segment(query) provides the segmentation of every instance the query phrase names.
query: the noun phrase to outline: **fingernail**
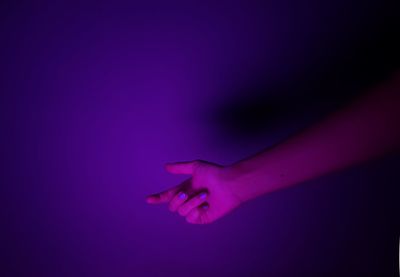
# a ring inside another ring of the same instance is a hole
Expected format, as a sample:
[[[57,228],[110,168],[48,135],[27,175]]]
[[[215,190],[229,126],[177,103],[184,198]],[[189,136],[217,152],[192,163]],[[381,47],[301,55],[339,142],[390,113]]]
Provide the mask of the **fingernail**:
[[[179,198],[182,199],[186,198],[186,193],[182,192],[179,193]]]
[[[204,192],[199,195],[199,196],[201,199],[205,199],[207,197],[207,193]]]

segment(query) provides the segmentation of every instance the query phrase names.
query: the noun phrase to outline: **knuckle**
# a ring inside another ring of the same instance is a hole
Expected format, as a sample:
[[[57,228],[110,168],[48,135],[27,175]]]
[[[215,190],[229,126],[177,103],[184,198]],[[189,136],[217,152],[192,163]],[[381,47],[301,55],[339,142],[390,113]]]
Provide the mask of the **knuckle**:
[[[187,208],[189,209],[193,208],[196,204],[197,202],[197,198],[195,198],[197,197],[193,198],[188,202],[187,203]]]

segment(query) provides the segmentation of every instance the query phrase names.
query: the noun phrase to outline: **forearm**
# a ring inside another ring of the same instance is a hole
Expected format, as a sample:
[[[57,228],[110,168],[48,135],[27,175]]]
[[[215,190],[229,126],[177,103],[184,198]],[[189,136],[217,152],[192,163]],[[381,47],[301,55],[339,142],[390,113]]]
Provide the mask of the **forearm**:
[[[321,122],[290,138],[271,149],[266,150],[254,156],[234,164],[228,168],[235,180],[237,194],[244,200],[251,199],[260,195],[294,185],[372,158],[399,147],[400,137],[399,123],[400,117],[400,79],[398,74],[386,83],[373,89],[364,97],[344,109],[333,114]]]

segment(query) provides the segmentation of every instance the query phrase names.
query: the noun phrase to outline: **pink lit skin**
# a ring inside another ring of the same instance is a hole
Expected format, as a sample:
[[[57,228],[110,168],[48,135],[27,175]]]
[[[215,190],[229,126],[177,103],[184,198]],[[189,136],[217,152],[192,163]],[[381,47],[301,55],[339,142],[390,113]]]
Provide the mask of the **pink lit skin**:
[[[186,217],[187,222],[194,224],[203,224],[210,223],[223,216],[240,205],[241,201],[231,188],[231,183],[224,181],[222,174],[225,169],[221,166],[202,161],[193,161],[189,162],[184,162],[167,164],[165,167],[167,171],[173,174],[186,174],[191,176],[188,180],[177,186],[160,193],[152,195],[147,197],[147,202],[152,204],[165,203],[169,203],[169,208],[171,212],[177,212],[182,216]]]
[[[208,224],[224,216],[245,202],[265,194],[304,182],[309,180],[385,154],[391,151],[398,151],[400,144],[400,74],[395,74],[389,81],[368,91],[366,95],[348,106],[309,128],[291,137],[272,148],[264,150],[257,154],[228,166],[223,166],[203,161],[196,161],[166,164],[166,170],[171,173],[191,175],[188,180],[177,186],[160,193],[151,195],[146,198],[147,202],[152,204],[169,203],[169,209],[173,212],[177,212],[190,223],[197,224]]]

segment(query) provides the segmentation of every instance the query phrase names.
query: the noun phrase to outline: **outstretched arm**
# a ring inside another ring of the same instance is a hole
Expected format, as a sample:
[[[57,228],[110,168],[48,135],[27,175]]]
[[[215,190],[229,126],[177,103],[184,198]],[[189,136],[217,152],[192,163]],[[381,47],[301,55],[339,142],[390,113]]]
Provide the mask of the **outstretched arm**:
[[[167,165],[167,170],[173,173],[180,173],[192,175],[187,181],[180,185],[163,193],[150,196],[146,199],[150,203],[170,202],[170,211],[177,211],[191,223],[210,223],[234,209],[244,202],[264,194],[303,182],[317,177],[376,157],[399,148],[400,144],[400,75],[396,74],[392,79],[376,88],[371,89],[366,95],[350,105],[307,129],[293,136],[274,147],[226,167],[200,161],[172,164]]]

